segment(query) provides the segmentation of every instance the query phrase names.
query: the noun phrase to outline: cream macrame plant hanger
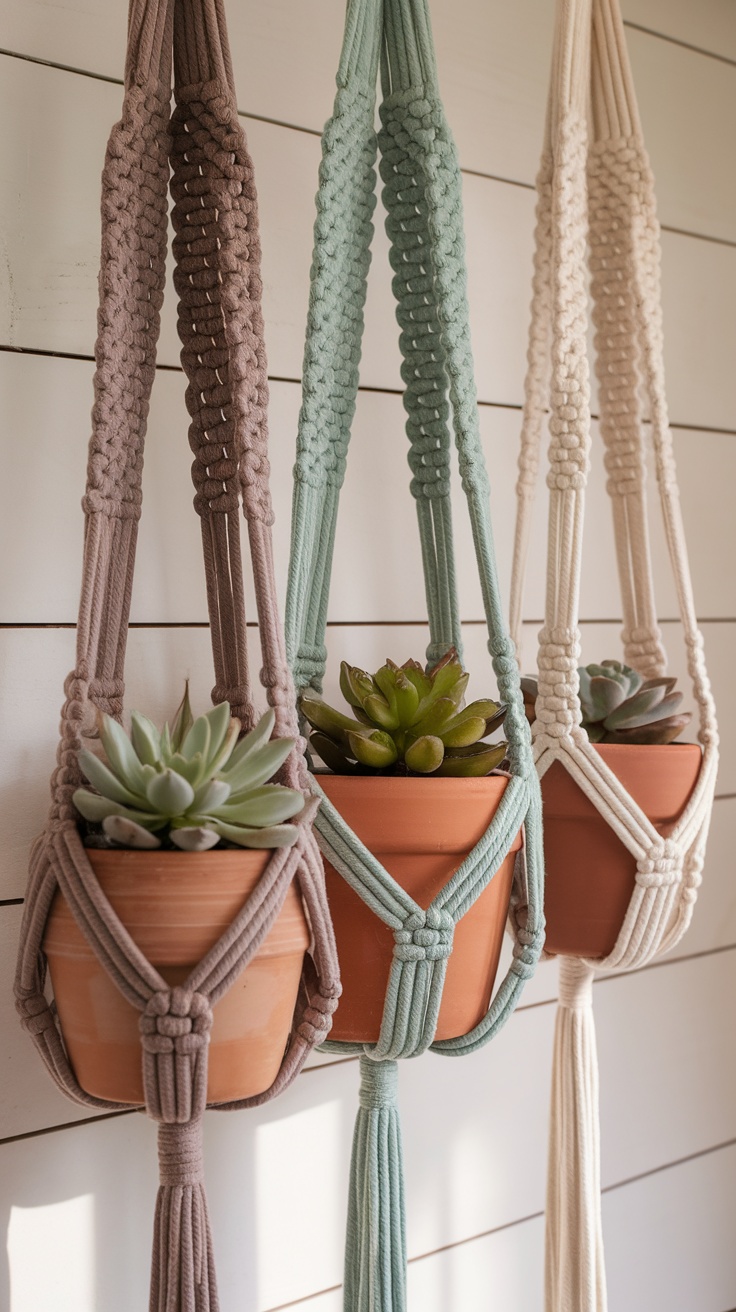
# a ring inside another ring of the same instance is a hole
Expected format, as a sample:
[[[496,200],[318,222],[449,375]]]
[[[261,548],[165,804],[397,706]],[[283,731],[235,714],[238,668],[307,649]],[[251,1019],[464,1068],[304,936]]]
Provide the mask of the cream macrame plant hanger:
[[[600,1212],[598,1081],[591,989],[594,971],[633,970],[675,946],[688,927],[701,876],[717,771],[718,740],[715,714],[692,593],[665,396],[660,285],[660,243],[652,174],[643,142],[618,0],[558,0],[545,144],[539,173],[534,285],[518,486],[518,508],[511,593],[511,631],[520,652],[523,585],[544,422],[549,410],[549,512],[545,623],[540,633],[534,753],[540,776],[559,760],[637,860],[636,886],[614,950],[603,960],[561,959],[559,1008],[554,1045],[547,1209],[545,1284],[547,1312],[603,1312],[607,1306]],[[657,481],[698,716],[703,759],[696,787],[672,834],[663,839],[594,749],[581,725],[577,670],[581,658],[578,610],[585,494],[590,444],[586,243],[589,249],[600,417],[622,595],[624,660],[649,679],[666,672],[666,658],[657,621],[646,516],[644,431],[641,392],[646,396]]]

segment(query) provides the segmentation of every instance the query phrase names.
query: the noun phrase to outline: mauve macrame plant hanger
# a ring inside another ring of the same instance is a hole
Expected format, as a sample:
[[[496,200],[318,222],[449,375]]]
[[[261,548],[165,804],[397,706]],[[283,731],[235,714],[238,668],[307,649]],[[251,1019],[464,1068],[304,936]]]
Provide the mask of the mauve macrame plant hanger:
[[[251,961],[282,908],[292,878],[297,878],[313,936],[286,1053],[274,1084],[259,1096],[225,1105],[226,1110],[258,1104],[278,1094],[295,1078],[312,1046],[327,1034],[339,992],[337,960],[324,892],[324,870],[312,831],[313,801],[299,818],[296,845],[274,851],[259,882],[232,924],[180,987],[170,988],[134,944],[99,887],[81,841],[72,794],[81,781],[77,755],[94,723],[95,706],[120,719],[123,706],[123,671],[141,495],[143,446],[155,365],[167,246],[169,165],[172,171],[175,273],[196,497],[201,523],[216,682],[213,701],[228,700],[247,730],[256,719],[249,686],[240,532],[240,501],[245,512],[256,596],[264,682],[279,736],[298,734],[293,691],[276,604],[272,552],[267,435],[268,392],[261,306],[260,252],[253,171],[238,115],[221,0],[131,0],[123,112],[110,137],[102,179],[102,250],[93,425],[88,464],[83,575],[75,666],[66,683],[59,750],[47,827],[33,848],[15,987],[20,1018],[61,1091],[86,1107],[121,1107],[88,1095],[74,1078],[44,986],[46,970],[41,941],[56,888],[63,892],[85,936],[121,993],[139,1012],[146,1111],[159,1125],[160,1187],[156,1206],[150,1312],[216,1312],[218,1304],[204,1186],[202,1140],[212,1008]],[[283,783],[307,789],[303,751],[293,751],[283,769]],[[172,48],[176,106],[171,116]]]
[[[635,888],[617,942],[605,960],[561,958],[559,1006],[554,1051],[546,1224],[546,1312],[604,1312],[607,1306],[600,1207],[598,1082],[591,986],[595,971],[631,971],[673,947],[688,928],[701,877],[718,761],[718,733],[689,573],[664,386],[659,235],[652,174],[643,140],[618,0],[558,0],[546,137],[539,175],[534,289],[518,491],[518,511],[511,593],[511,631],[520,647],[522,592],[543,430],[549,407],[549,533],[545,624],[540,633],[537,719],[532,732],[539,775],[559,760],[636,859]],[[584,509],[590,442],[586,242],[589,248],[600,416],[622,594],[624,658],[646,678],[662,676],[667,667],[656,612],[647,525],[642,392],[647,396],[655,468],[704,754],[696,786],[672,833],[663,839],[594,749],[581,725],[577,669],[581,658],[578,607]]]
[[[450,506],[451,426],[471,521],[489,636],[489,649],[501,699],[509,705],[506,720],[511,776],[497,813],[484,836],[426,910],[416,904],[358,839],[312,779],[313,791],[323,799],[315,823],[322,850],[341,875],[394,934],[395,944],[379,1039],[376,1044],[328,1043],[328,1049],[361,1056],[361,1092],[352,1155],[345,1267],[344,1312],[403,1312],[407,1295],[403,1179],[397,1097],[397,1060],[432,1050],[448,1055],[470,1054],[494,1036],[511,1012],[537,961],[543,938],[540,802],[513,645],[507,633],[498,586],[489,511],[489,484],[481,447],[468,318],[459,162],[440,101],[427,0],[349,0],[334,112],[324,131],[293,502],[292,550],[286,612],[287,651],[297,687],[321,689],[326,662],[325,629],[337,513],[356,401],[376,183],[375,160],[379,148],[403,363],[409,459],[421,541],[430,632],[427,660],[436,662],[452,645],[461,650]],[[517,865],[513,894],[515,939],[512,964],[482,1020],[469,1034],[436,1042],[434,1036],[455,925],[492,879],[522,824],[526,826],[526,860]],[[379,58],[383,91],[380,136],[374,131]]]

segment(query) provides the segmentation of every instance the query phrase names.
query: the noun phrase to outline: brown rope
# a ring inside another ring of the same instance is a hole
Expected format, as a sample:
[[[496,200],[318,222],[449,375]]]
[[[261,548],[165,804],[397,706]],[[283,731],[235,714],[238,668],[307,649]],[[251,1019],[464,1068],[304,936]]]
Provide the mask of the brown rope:
[[[99,887],[78,833],[72,794],[81,781],[77,753],[93,726],[95,706],[120,719],[123,707],[125,654],[141,494],[143,452],[163,298],[167,241],[169,164],[172,170],[175,275],[189,415],[196,508],[201,520],[217,701],[228,700],[246,728],[255,721],[248,669],[239,510],[242,501],[248,529],[263,663],[261,680],[276,714],[276,733],[297,735],[295,700],[276,603],[267,448],[268,391],[261,305],[260,250],[253,169],[238,114],[221,0],[131,0],[123,112],[110,137],[102,179],[102,247],[93,422],[84,505],[85,543],[75,667],[67,679],[48,826],[33,848],[16,978],[16,1006],[57,1087],[85,1106],[120,1106],[88,1095],[78,1084],[65,1053],[53,1006],[45,998],[44,932],[54,894],[60,888],[87,939],[118,989],[140,1013],[146,1111],[159,1125],[160,1188],[156,1211],[150,1312],[217,1312],[217,1296],[202,1165],[202,1119],[206,1104],[208,1043],[214,1005],[252,960],[280,911],[292,879],[296,876],[313,932],[289,1043],[278,1075],[269,1090],[227,1108],[260,1104],[292,1082],[311,1048],[328,1033],[339,992],[337,959],[324,890],[322,862],[310,827],[317,804],[310,801],[298,821],[298,840],[292,848],[275,850],[259,882],[230,927],[179,987],[169,987],[132,940]],[[306,786],[301,742],[283,768],[284,783]],[[172,49],[176,108],[170,116]]]

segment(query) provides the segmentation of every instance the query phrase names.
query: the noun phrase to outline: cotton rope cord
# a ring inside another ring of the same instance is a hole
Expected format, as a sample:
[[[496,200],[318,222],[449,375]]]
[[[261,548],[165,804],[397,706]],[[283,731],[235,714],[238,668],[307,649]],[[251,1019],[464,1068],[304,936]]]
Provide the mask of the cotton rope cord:
[[[294,690],[277,609],[273,567],[267,441],[268,392],[261,306],[260,251],[253,169],[238,116],[221,0],[131,0],[123,112],[110,137],[102,179],[102,261],[93,419],[85,500],[85,544],[75,668],[68,678],[49,820],[33,849],[15,984],[17,1009],[58,1087],[78,1103],[107,1110],[128,1106],[92,1097],[80,1087],[67,1058],[53,1005],[44,995],[46,963],[41,944],[53,898],[60,888],[85,936],[121,994],[139,1011],[146,1113],[159,1124],[160,1185],[155,1217],[150,1312],[216,1312],[218,1303],[204,1183],[202,1132],[212,1008],[247,967],[274,923],[293,879],[298,881],[312,936],[286,1053],[274,1082],[263,1094],[220,1106],[220,1110],[259,1104],[283,1090],[295,1077],[312,1047],[327,1034],[340,989],[335,946],[325,895],[323,863],[310,827],[317,804],[311,797],[299,818],[295,846],[274,850],[261,879],[225,933],[178,987],[170,987],[136,946],[98,885],[81,840],[72,796],[81,779],[77,753],[93,729],[95,707],[122,718],[124,661],[141,493],[143,451],[165,279],[169,165],[172,169],[175,272],[197,509],[201,521],[216,682],[212,699],[229,701],[246,730],[254,725],[247,657],[239,515],[242,498],[251,552],[267,700],[275,712],[277,735],[298,735]],[[281,771],[283,782],[309,792],[301,741]],[[170,112],[173,47],[176,109]]]
[[[691,586],[665,395],[660,278],[660,241],[652,174],[644,144],[617,0],[558,0],[551,82],[544,147],[539,174],[533,297],[518,484],[518,509],[511,593],[511,631],[520,652],[523,586],[544,424],[549,406],[549,518],[545,623],[539,637],[539,689],[533,733],[534,755],[540,776],[558,759],[637,861],[635,889],[615,946],[604,960],[561,959],[560,999],[554,1053],[547,1209],[546,1312],[605,1312],[606,1298],[600,1211],[597,1073],[591,985],[594,971],[632,970],[675,946],[688,927],[701,878],[718,758],[717,725]],[[586,246],[589,250],[600,417],[622,595],[624,660],[648,678],[664,673],[666,658],[657,621],[646,514],[642,391],[646,394],[656,475],[698,715],[702,762],[694,792],[670,836],[663,838],[594,749],[581,725],[577,669],[581,658],[578,613],[584,506],[590,444],[590,394],[587,355]]]
[[[321,690],[326,661],[325,631],[337,512],[357,396],[378,150],[399,324],[411,484],[419,523],[430,633],[427,660],[432,663],[461,642],[450,504],[451,423],[472,526],[489,635],[489,648],[501,698],[507,704],[510,778],[493,824],[426,910],[399,886],[347,825],[312,777],[310,786],[321,802],[315,825],[322,852],[370,908],[393,931],[395,943],[379,1038],[377,1044],[326,1043],[327,1049],[361,1056],[361,1094],[353,1147],[347,1230],[344,1300],[345,1312],[404,1312],[406,1296],[406,1252],[396,1061],[432,1050],[462,1056],[486,1043],[508,1018],[536,964],[543,939],[540,801],[513,647],[506,630],[498,586],[489,511],[489,487],[480,440],[468,318],[459,163],[440,101],[427,0],[349,0],[334,112],[324,131],[296,463],[286,627],[287,651],[297,687]],[[469,1034],[437,1042],[434,1037],[455,925],[495,875],[521,825],[525,825],[526,861],[517,866],[512,902],[518,911],[512,964],[485,1017]],[[374,127],[379,61],[383,92],[378,139]]]

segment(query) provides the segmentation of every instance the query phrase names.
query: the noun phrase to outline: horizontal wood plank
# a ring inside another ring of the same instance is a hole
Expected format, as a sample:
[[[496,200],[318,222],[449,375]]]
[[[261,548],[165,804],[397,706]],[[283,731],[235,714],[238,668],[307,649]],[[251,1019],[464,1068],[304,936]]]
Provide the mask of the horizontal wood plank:
[[[0,161],[0,226],[5,233],[6,257],[1,276],[0,344],[89,355],[94,342],[99,252],[99,180],[107,131],[119,113],[120,87],[4,57],[2,92],[18,126]],[[532,191],[469,175],[464,184],[471,315],[479,396],[489,402],[518,404],[522,398],[531,268],[534,195]],[[732,427],[736,384],[730,362],[733,353],[736,292],[736,249],[665,232],[664,237],[664,305],[671,412],[676,422],[719,427]],[[264,255],[264,306],[271,373],[293,379],[300,376],[308,293],[319,142],[307,134],[252,121],[247,125],[259,188]],[[365,386],[398,387],[398,353],[384,233],[378,231],[371,275],[361,378]],[[164,309],[160,360],[178,363],[174,299],[169,293]],[[47,222],[48,180],[53,183],[54,222]]]

